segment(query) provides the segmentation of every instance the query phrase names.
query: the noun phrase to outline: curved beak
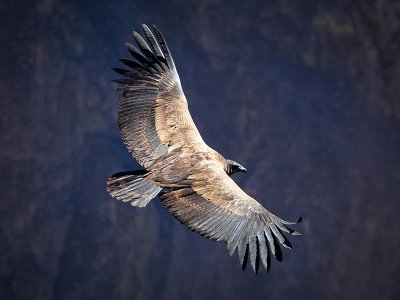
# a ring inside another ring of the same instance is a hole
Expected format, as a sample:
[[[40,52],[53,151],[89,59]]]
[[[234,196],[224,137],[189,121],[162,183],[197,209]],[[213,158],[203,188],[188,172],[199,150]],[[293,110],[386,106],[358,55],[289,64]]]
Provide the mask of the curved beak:
[[[239,164],[238,169],[241,173],[242,172],[246,173],[247,171],[247,169],[240,165]]]

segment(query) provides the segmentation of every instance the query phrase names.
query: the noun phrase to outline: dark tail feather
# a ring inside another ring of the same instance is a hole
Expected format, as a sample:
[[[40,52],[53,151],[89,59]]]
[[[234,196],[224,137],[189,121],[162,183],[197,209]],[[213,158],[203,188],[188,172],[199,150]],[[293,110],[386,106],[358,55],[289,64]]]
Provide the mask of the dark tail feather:
[[[158,186],[151,180],[148,180],[143,176],[147,173],[144,171],[130,171],[128,172],[123,172],[117,173],[110,177],[107,182],[107,190],[112,197],[116,198],[125,202],[130,202],[132,206],[144,207],[155,197],[159,194],[162,189]]]

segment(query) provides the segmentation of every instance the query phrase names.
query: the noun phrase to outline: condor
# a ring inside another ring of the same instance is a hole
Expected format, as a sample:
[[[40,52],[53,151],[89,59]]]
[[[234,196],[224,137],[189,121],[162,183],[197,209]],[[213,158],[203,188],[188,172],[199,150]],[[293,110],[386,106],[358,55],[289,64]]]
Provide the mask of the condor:
[[[192,230],[210,239],[226,243],[230,256],[237,249],[241,265],[244,271],[248,260],[256,273],[261,261],[265,269],[269,272],[271,253],[279,261],[283,260],[280,245],[291,249],[291,245],[284,233],[299,235],[299,233],[289,228],[293,223],[282,220],[267,210],[254,199],[245,193],[229,176],[236,172],[247,172],[244,167],[232,160],[227,159],[207,145],[203,140],[191,117],[188,106],[171,53],[160,31],[154,26],[155,36],[147,26],[143,25],[144,32],[147,42],[135,31],[134,35],[138,48],[130,44],[124,44],[135,60],[120,59],[129,69],[113,69],[127,78],[115,80],[119,85],[117,89],[122,95],[118,112],[118,122],[123,142],[136,160],[144,167],[144,171],[134,171],[118,173],[110,177],[107,183],[107,190],[111,196],[138,207],[143,207],[158,195],[163,205],[182,223]]]

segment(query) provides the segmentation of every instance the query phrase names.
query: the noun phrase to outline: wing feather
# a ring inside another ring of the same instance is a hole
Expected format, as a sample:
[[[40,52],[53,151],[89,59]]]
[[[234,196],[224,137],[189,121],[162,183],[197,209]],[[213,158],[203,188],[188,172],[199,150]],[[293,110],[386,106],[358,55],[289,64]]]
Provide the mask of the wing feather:
[[[163,193],[160,198],[162,202],[180,222],[184,224],[197,233],[214,240],[226,242],[230,256],[237,248],[240,264],[244,267],[248,260],[254,271],[257,273],[260,261],[268,272],[270,266],[269,249],[278,261],[282,261],[282,253],[279,244],[291,249],[291,245],[281,229],[286,229],[286,233],[296,232],[282,224],[282,220],[264,208],[255,200],[242,191],[236,184],[223,170],[210,162],[206,162],[199,167],[192,169],[187,179],[191,180],[191,184],[183,189],[171,190]],[[185,193],[179,192],[185,189]]]
[[[251,265],[255,273],[259,272],[258,271],[258,260],[259,262],[258,256],[259,258],[257,242],[257,237],[253,235],[253,232],[248,242],[249,248],[249,256]]]
[[[118,113],[118,121],[122,138],[127,148],[141,165],[151,171],[154,161],[166,154],[169,148],[176,148],[187,143],[194,144],[204,144],[189,112],[186,98],[182,90],[180,80],[172,56],[165,40],[160,31],[155,27],[156,38],[147,26],[143,24],[143,28],[147,42],[137,32],[133,33],[138,48],[129,43],[124,43],[134,60],[126,59],[120,59],[129,69],[115,68],[114,72],[129,78],[113,80],[120,85],[117,89],[122,95]]]
[[[259,247],[260,259],[266,271],[269,272],[270,266],[270,260],[268,246],[265,236],[263,232],[260,233],[256,235],[259,243]]]
[[[169,68],[174,69],[175,69],[175,65],[171,55],[170,51],[164,38],[162,34],[158,28],[154,25],[153,26],[154,30],[158,39],[158,41],[160,45],[165,58],[168,64]]]
[[[143,25],[143,29],[147,39],[149,42],[151,46],[154,53],[161,64],[160,64],[163,69],[165,70],[167,67],[167,63],[163,54],[153,34],[149,28],[144,24]]]

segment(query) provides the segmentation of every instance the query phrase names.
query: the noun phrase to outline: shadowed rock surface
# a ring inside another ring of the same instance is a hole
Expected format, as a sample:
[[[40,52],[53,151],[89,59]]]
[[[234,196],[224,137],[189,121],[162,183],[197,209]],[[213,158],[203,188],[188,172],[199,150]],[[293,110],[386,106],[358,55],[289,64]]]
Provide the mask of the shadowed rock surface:
[[[400,47],[400,5],[395,1],[354,1],[350,4],[292,1],[178,1],[154,3],[127,1],[98,1],[92,4],[73,0],[62,4],[47,0],[37,1],[0,1],[0,169],[1,202],[0,208],[0,299],[245,299],[397,299],[399,294],[400,198]],[[228,257],[224,244],[212,242],[187,230],[156,200],[143,209],[133,208],[110,198],[105,189],[105,181],[112,173],[138,168],[121,142],[116,120],[119,96],[113,89],[111,67],[119,66],[118,59],[129,55],[121,44],[132,40],[131,31],[140,29],[142,23],[154,23],[163,31],[175,60],[192,115],[205,141],[225,156],[236,160],[247,168],[247,174],[234,176],[238,183],[268,209],[285,219],[305,218],[298,228],[304,236],[292,239],[294,250],[284,252],[284,263],[273,262],[271,272],[255,276],[249,271],[242,273],[236,257]]]

